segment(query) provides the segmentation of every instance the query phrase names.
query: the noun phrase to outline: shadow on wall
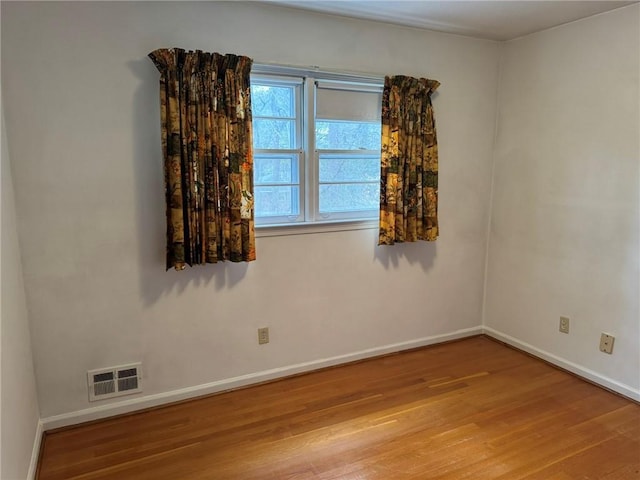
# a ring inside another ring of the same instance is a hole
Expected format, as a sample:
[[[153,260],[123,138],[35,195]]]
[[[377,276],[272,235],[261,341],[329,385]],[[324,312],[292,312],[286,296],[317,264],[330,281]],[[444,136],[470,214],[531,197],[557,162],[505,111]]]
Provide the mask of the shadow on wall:
[[[399,268],[401,259],[405,259],[411,265],[419,264],[422,268],[424,272],[428,272],[433,266],[437,250],[437,242],[418,241],[409,243],[397,243],[393,245],[388,245],[376,246],[374,249],[374,259],[382,264],[386,270]]]
[[[160,133],[159,84],[159,73],[151,61],[147,57],[129,62],[128,66],[141,82],[134,96],[134,144],[133,159],[135,176],[137,219],[137,228],[140,295],[147,306],[153,304],[172,291],[182,292],[190,286],[209,286],[213,280],[216,291],[232,287],[238,283],[247,273],[248,263],[222,263],[211,265],[188,267],[183,271],[172,270],[165,272],[165,213],[164,180]]]

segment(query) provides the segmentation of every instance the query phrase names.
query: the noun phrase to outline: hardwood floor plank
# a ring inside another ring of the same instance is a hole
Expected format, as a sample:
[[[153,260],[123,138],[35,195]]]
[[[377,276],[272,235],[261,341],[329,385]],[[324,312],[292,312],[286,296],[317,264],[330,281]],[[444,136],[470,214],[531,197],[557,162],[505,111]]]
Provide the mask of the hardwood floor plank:
[[[485,337],[473,338],[382,357],[168,406],[47,434],[43,442],[39,480],[171,479],[200,480],[365,480],[570,480],[575,479],[640,480],[640,406]]]

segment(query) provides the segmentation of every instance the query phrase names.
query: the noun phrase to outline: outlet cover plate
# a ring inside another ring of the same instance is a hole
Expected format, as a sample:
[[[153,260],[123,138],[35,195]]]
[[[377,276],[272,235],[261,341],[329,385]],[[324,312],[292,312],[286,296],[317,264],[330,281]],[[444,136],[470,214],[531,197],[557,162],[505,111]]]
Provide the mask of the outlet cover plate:
[[[258,342],[260,345],[269,343],[269,329],[268,327],[258,328]]]
[[[569,317],[562,316],[560,317],[559,326],[559,331],[562,333],[568,334],[570,329],[570,321]]]
[[[615,338],[614,336],[603,332],[601,335],[600,344],[600,348],[599,346],[600,351],[605,353],[612,354]]]

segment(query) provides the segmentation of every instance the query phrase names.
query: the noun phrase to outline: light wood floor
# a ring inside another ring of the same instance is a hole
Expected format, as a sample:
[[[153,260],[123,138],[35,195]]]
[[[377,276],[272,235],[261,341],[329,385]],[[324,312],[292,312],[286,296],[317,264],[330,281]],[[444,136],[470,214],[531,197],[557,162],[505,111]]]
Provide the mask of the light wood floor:
[[[566,480],[571,479],[640,480],[640,406],[484,337],[467,339],[331,369],[48,434],[44,442],[38,479],[142,479],[165,480],[199,479],[252,480],[260,479],[385,480],[425,479],[476,480]]]

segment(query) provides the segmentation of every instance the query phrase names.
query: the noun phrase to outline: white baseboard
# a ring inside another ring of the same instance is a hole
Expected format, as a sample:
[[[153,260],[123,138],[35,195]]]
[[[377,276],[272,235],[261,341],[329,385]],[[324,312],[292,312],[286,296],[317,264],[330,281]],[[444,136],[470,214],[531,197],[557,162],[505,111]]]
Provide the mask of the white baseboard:
[[[135,411],[210,394],[301,373],[390,353],[444,342],[464,338],[483,333],[482,327],[478,326],[447,333],[373,348],[338,356],[262,371],[209,383],[161,393],[137,397],[64,414],[43,418],[41,422],[45,431],[61,427],[68,426],[121,414],[130,413]]]
[[[44,426],[42,420],[40,420],[37,425],[32,451],[27,478],[27,480],[35,480],[42,440],[44,430]]]
[[[640,390],[632,388],[632,387],[621,383],[587,368],[533,346],[508,335],[488,327],[484,326],[482,329],[485,334],[496,339],[533,355],[579,376],[636,401],[640,401]]]

